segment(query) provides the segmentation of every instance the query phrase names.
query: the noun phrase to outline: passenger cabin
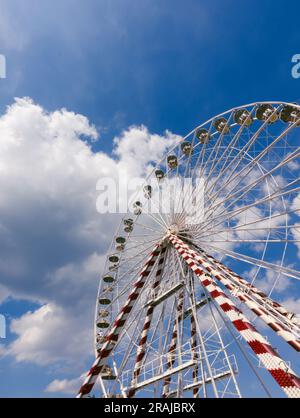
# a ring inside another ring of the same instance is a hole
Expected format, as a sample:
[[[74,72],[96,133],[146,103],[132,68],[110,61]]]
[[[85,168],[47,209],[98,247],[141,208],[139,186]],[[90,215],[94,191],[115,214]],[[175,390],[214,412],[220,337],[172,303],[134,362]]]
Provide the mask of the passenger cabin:
[[[168,156],[167,161],[168,165],[170,169],[176,169],[178,166],[178,160],[176,156],[174,155],[170,155],[172,156]]]
[[[101,297],[100,299],[99,297],[99,304],[102,305],[107,305],[111,304],[111,300],[109,298],[105,297]]]
[[[143,190],[144,192],[144,196],[146,199],[150,199],[152,196],[152,187],[150,185],[146,185]]]
[[[103,281],[106,283],[112,283],[114,282],[114,278],[111,276],[109,275],[107,275],[103,277]]]
[[[181,149],[184,155],[188,156],[192,155],[193,150],[192,145],[190,142],[183,142],[181,145]]]
[[[100,374],[100,377],[104,380],[115,380],[116,378],[116,376],[114,376],[112,368],[106,365],[107,366],[104,366]]]
[[[98,344],[104,344],[106,341],[106,337],[102,335],[98,334],[96,340]]]
[[[109,271],[114,271],[118,268],[119,262],[119,257],[115,255],[113,255],[109,257],[109,262],[111,263],[109,267]]]
[[[234,115],[234,119],[235,123],[241,126],[249,126],[253,123],[253,119],[250,113],[247,109],[240,109],[236,111]]]
[[[268,104],[263,104],[259,105],[256,111],[256,118],[261,121],[264,122],[268,121],[267,122],[268,124],[272,124],[276,122],[278,120],[279,116],[277,110],[272,105]]]
[[[160,170],[156,170],[155,173],[156,178],[158,181],[162,181],[164,179],[165,175],[165,174],[162,170],[158,169]]]
[[[115,247],[117,251],[123,251],[125,249],[126,239],[123,237],[117,237],[116,240],[116,245]]]
[[[134,206],[134,214],[137,216],[141,215],[142,211],[142,203],[140,201],[136,201],[138,202],[135,202],[133,206]]]
[[[222,134],[228,134],[230,130],[230,128],[228,124],[228,121],[224,118],[219,118],[214,122],[214,126],[217,131]]]
[[[130,218],[128,219],[124,219],[123,224],[124,222],[124,231],[127,233],[131,233],[133,230],[133,226],[134,222],[132,218],[131,220]]]
[[[291,123],[299,122],[299,123],[297,123],[297,126],[300,126],[300,114],[300,110],[297,108],[289,105],[285,105],[281,111],[280,116],[281,120],[286,123]]]
[[[105,320],[101,318],[99,318],[97,322],[97,327],[103,329],[105,329],[109,327],[109,323]]]
[[[211,137],[209,133],[206,129],[200,129],[196,132],[196,136],[200,143],[203,144],[207,144],[211,138]]]

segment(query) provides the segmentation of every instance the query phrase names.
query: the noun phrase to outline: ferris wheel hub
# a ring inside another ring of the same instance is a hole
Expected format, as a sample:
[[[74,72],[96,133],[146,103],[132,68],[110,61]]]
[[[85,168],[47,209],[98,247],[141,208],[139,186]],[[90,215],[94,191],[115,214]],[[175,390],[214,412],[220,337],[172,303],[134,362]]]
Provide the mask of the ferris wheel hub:
[[[168,228],[168,232],[169,234],[178,235],[178,234],[180,230],[179,226],[177,224],[173,224]]]

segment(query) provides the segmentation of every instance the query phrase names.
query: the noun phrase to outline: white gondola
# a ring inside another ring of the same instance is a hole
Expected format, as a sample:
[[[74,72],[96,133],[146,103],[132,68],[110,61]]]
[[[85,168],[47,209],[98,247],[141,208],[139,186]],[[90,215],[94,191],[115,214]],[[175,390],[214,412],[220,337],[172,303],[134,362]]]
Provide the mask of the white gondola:
[[[112,368],[106,365],[107,366],[104,366],[102,370],[100,375],[103,380],[115,380],[116,378],[116,376],[114,376]]]
[[[117,237],[116,240],[116,247],[115,247],[117,251],[123,251],[125,249],[126,239],[123,237]]]
[[[99,318],[97,322],[97,327],[103,329],[105,329],[109,327],[109,323],[105,320],[101,318]]]
[[[150,185],[146,185],[143,190],[144,192],[144,196],[146,199],[150,199],[152,196],[152,187]]]
[[[247,109],[240,109],[236,111],[234,115],[234,120],[238,125],[245,126],[249,126],[253,123],[253,119],[250,113]]]
[[[155,171],[155,175],[157,180],[160,181],[162,181],[164,179],[165,175],[164,171],[163,171],[159,169]]]
[[[109,261],[112,263],[118,263],[119,261],[119,257],[115,255],[111,255],[110,257],[109,255]]]
[[[111,263],[109,267],[109,271],[114,271],[118,268],[119,262],[119,257],[115,255],[113,255],[109,257],[109,262]]]
[[[168,156],[167,161],[168,165],[170,169],[174,169],[178,167],[178,160],[176,156],[174,155],[170,155],[172,156]]]
[[[285,105],[281,111],[280,116],[281,120],[286,123],[294,123],[298,121],[297,126],[300,126],[300,110],[292,106],[288,105]]]
[[[203,144],[207,144],[211,138],[209,132],[205,129],[198,129],[196,133],[196,137],[202,145]]]
[[[103,277],[103,281],[106,283],[112,283],[114,282],[114,278],[111,276],[109,275],[107,275]]]
[[[272,105],[268,104],[262,104],[260,105],[259,105],[256,111],[256,118],[259,120],[264,122],[268,120],[268,123],[271,124],[275,123],[278,120],[279,116],[276,110]]]
[[[107,305],[111,304],[111,300],[109,298],[105,297],[101,297],[100,299],[99,297],[99,304],[102,305]]]
[[[230,128],[226,119],[222,117],[222,118],[217,119],[214,123],[214,126],[216,130],[220,133],[224,134],[228,134],[230,130]]]
[[[181,149],[184,155],[189,156],[193,153],[193,148],[191,143],[189,142],[183,142],[181,145]]]
[[[124,231],[127,233],[131,233],[133,231],[133,227],[134,223],[133,219],[129,218],[123,221],[124,225]]]
[[[106,337],[104,335],[100,334],[98,334],[96,340],[98,344],[104,344],[106,341]]]
[[[136,201],[138,202],[135,202],[133,206],[134,206],[134,214],[137,216],[141,215],[142,211],[142,203],[140,201]]]

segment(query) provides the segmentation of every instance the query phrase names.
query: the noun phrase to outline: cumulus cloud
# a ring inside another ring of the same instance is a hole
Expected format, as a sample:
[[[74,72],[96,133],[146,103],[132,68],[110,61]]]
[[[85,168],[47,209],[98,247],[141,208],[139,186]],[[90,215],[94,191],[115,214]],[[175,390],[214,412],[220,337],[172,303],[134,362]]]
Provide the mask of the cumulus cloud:
[[[91,353],[91,329],[85,319],[84,313],[80,316],[76,315],[76,318],[69,312],[62,307],[52,304],[47,304],[33,312],[28,312],[20,318],[13,320],[11,326],[11,331],[17,335],[17,338],[9,347],[6,354],[12,354],[18,362],[31,362],[42,366],[54,363],[61,363],[67,366],[74,365],[80,358],[84,359],[87,354]]]
[[[17,361],[30,362],[42,365],[80,361],[92,353],[92,335],[94,306],[99,277],[105,257],[106,250],[117,223],[116,215],[100,216],[96,210],[97,191],[96,186],[98,179],[105,176],[117,179],[120,173],[128,169],[128,175],[144,175],[153,167],[151,161],[160,158],[168,147],[177,141],[178,137],[168,132],[165,136],[153,135],[144,126],[130,128],[114,140],[114,157],[99,151],[93,152],[89,142],[98,140],[98,133],[85,117],[63,109],[52,112],[48,112],[27,97],[15,101],[0,119],[0,251],[1,301],[8,296],[37,302],[41,308],[13,320],[10,328],[16,337],[13,343],[3,351],[7,354],[14,356]]]
[[[148,173],[154,167],[151,163],[159,161],[162,159],[165,153],[166,147],[171,147],[175,142],[179,141],[180,137],[175,135],[168,131],[166,131],[165,136],[155,135],[149,135],[149,132],[145,126],[137,127],[134,126],[122,133],[122,135],[114,140],[116,147],[114,153],[120,160],[120,167],[125,169],[128,173],[129,176],[142,176]]]
[[[280,293],[285,291],[292,287],[293,282],[290,279],[283,275],[281,275],[274,271],[269,269],[261,269],[258,271],[257,267],[253,267],[253,268],[243,273],[243,276],[251,282],[252,282],[254,277],[256,279],[253,284],[266,294],[268,294],[272,291],[273,292]],[[273,263],[280,265],[280,261]]]
[[[295,313],[299,318],[300,316],[300,298],[296,299],[298,298],[289,297],[291,298],[288,298],[283,301],[283,306],[285,306],[289,311]]]
[[[81,377],[69,380],[67,379],[60,380],[56,379],[53,381],[46,387],[45,392],[50,393],[58,394],[59,393],[71,395],[73,395],[77,393],[80,386],[85,376],[81,376]]]

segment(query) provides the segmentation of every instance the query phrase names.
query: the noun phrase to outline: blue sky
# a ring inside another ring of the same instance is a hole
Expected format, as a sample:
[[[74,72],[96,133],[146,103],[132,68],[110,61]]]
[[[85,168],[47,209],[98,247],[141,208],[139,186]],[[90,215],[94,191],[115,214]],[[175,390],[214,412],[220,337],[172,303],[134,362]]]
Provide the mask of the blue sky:
[[[264,0],[223,1],[168,0],[27,0],[0,0],[0,54],[5,54],[7,61],[7,79],[0,79],[0,110],[3,115],[7,106],[13,103],[15,97],[29,97],[42,108],[50,112],[63,108],[85,116],[100,134],[100,140],[92,144],[93,150],[111,153],[113,138],[132,125],[145,125],[149,131],[162,135],[166,129],[179,135],[190,131],[193,127],[218,113],[232,107],[261,100],[297,101],[300,96],[300,80],[291,78],[292,56],[300,52],[299,1],[292,0],[287,4]],[[83,250],[68,237],[64,237],[68,245],[55,247],[59,234],[51,236],[52,223],[46,227],[43,217],[39,218],[42,234],[26,229],[27,221],[34,219],[33,206],[26,216],[26,201],[21,215],[16,209],[7,220],[7,224],[14,224],[21,241],[13,247],[1,241],[1,248],[9,255],[9,248],[27,247],[20,257],[25,266],[32,265],[34,260],[38,260],[35,276],[30,269],[10,284],[10,270],[4,278],[5,293],[0,310],[11,321],[39,308],[58,289],[45,286],[40,293],[36,287],[39,278],[44,277],[55,267],[69,265],[77,258],[83,262],[95,246],[96,238],[87,242]],[[39,362],[17,360],[12,356],[6,356],[0,362],[0,396],[45,396],[44,388],[55,379],[74,378],[73,372],[64,369],[64,360]],[[70,288],[65,294],[51,300],[59,305],[71,303]],[[50,231],[49,240],[41,245],[39,253],[31,243]],[[86,306],[83,302],[81,308],[88,325],[94,306]],[[89,137],[93,136],[87,127],[80,127],[80,134]],[[6,344],[13,342],[17,335],[9,330]],[[75,215],[68,212],[70,223]],[[24,281],[32,285],[23,288]],[[90,363],[84,358],[84,367]],[[92,285],[89,295],[95,291]]]
[[[167,128],[174,132],[183,133],[199,121],[230,107],[266,98],[296,100],[299,96],[299,83],[291,77],[291,57],[299,51],[298,15],[299,3],[293,0],[283,11],[281,3],[269,1],[226,1],[226,5],[220,1],[129,1],[98,1],[88,0],[84,2],[73,0],[55,1],[4,1],[0,4],[6,24],[2,30],[2,52],[8,56],[8,79],[2,83],[0,104],[2,109],[16,96],[29,96],[49,110],[63,106],[86,115],[98,126],[105,129],[108,141],[112,132],[117,132],[130,125],[143,123],[155,132],[162,132]]]

